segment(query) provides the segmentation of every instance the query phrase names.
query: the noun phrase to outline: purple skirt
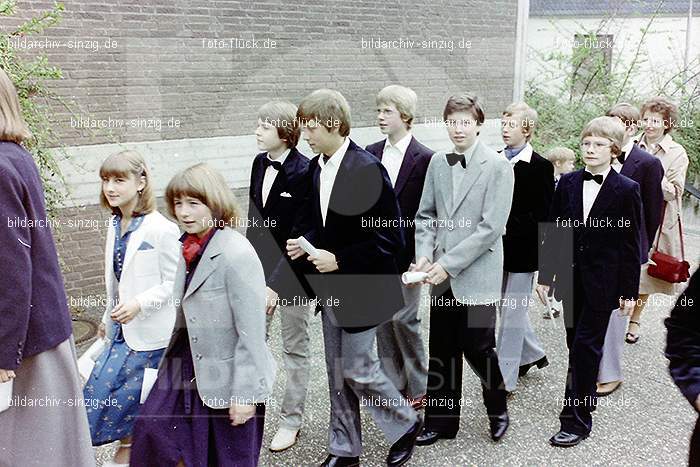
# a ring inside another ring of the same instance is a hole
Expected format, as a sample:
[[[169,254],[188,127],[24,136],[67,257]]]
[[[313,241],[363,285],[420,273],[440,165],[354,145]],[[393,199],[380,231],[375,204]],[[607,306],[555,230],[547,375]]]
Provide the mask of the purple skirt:
[[[262,442],[265,408],[264,403],[257,406],[256,415],[243,425],[232,426],[227,409],[213,409],[204,405],[199,396],[194,378],[194,370],[187,333],[183,331],[163,362],[154,385],[137,418],[134,426],[130,465],[134,467],[173,467],[182,459],[186,467],[206,467],[210,466],[233,467],[257,467]]]

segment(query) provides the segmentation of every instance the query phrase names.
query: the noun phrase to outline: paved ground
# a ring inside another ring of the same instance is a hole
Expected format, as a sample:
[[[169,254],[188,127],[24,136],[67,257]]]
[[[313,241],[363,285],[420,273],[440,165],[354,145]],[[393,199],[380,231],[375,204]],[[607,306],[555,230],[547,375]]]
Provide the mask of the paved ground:
[[[553,322],[541,319],[543,308],[539,305],[531,310],[531,319],[546,349],[551,365],[543,370],[534,370],[521,379],[516,394],[509,404],[511,426],[504,439],[496,445],[488,436],[488,427],[477,380],[467,366],[465,372],[461,429],[456,440],[442,441],[430,447],[418,447],[408,466],[454,466],[491,465],[495,466],[536,465],[587,466],[593,465],[676,466],[685,465],[690,433],[695,423],[695,413],[674,385],[669,377],[663,351],[666,333],[662,322],[671,308],[670,300],[659,300],[647,307],[643,316],[642,337],[636,345],[625,345],[624,363],[626,382],[614,395],[601,400],[610,405],[600,407],[594,415],[594,429],[591,437],[575,448],[564,449],[551,447],[546,440],[558,430],[559,401],[563,398],[567,356],[562,318]],[[325,458],[327,441],[328,399],[320,319],[313,319],[312,324],[312,371],[304,427],[298,444],[286,452],[274,454],[263,448],[260,466],[302,466],[317,465]],[[369,416],[363,413],[365,451],[361,459],[364,466],[382,466],[389,446]],[[268,446],[277,426],[278,405],[271,404],[266,421],[264,445]],[[694,259],[700,257],[700,234],[691,232],[687,241],[689,258]],[[275,320],[270,344],[277,359],[281,362],[279,320]],[[113,448],[109,446],[95,450],[101,463],[111,455]],[[279,400],[282,393],[282,379],[279,377],[273,398]],[[424,334],[427,340],[427,320],[424,318]]]

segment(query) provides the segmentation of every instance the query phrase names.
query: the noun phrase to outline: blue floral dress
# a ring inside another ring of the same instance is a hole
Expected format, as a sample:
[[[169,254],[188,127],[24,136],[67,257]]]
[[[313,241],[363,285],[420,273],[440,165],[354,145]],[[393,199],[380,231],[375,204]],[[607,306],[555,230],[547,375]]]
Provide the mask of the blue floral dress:
[[[98,359],[84,389],[88,417],[93,445],[97,446],[113,442],[131,435],[135,418],[140,408],[140,396],[145,368],[157,368],[165,349],[149,351],[133,351],[124,340],[121,324],[111,321],[112,330],[108,330],[107,335],[112,337]],[[125,233],[121,235],[121,216],[114,216],[115,237],[113,259],[116,293],[123,268],[123,260],[130,235],[142,224],[143,216],[134,217]]]

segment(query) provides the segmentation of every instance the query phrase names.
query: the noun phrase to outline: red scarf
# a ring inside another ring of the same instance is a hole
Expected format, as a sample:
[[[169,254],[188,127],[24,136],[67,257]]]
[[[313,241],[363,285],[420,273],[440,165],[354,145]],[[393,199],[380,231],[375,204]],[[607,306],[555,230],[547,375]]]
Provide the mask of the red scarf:
[[[188,267],[192,261],[196,258],[202,248],[213,234],[215,229],[211,228],[207,233],[200,238],[196,235],[192,234],[188,234],[183,242],[182,253]]]

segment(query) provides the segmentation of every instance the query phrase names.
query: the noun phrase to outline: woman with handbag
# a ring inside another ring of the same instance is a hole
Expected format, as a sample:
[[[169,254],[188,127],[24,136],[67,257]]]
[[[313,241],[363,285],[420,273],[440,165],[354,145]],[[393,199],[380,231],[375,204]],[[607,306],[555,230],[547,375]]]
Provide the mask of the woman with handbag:
[[[662,189],[665,203],[662,220],[649,257],[649,263],[643,266],[640,282],[639,300],[631,317],[625,340],[632,345],[639,340],[640,317],[649,295],[657,293],[674,296],[675,292],[675,283],[682,280],[677,271],[685,269],[681,217],[682,199],[689,160],[684,148],[673,140],[670,133],[677,124],[678,118],[677,106],[664,97],[656,97],[649,100],[643,105],[641,110],[644,132],[639,142],[640,147],[660,159],[665,172],[662,181]]]

